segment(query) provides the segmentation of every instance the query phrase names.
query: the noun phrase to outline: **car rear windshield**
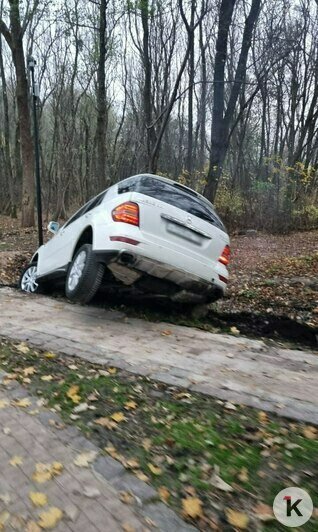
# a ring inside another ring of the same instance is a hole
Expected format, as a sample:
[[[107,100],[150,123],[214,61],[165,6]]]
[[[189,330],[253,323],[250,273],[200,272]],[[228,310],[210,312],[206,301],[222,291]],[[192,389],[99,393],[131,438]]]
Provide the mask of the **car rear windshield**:
[[[118,194],[129,192],[137,192],[162,201],[177,207],[188,213],[208,222],[224,231],[224,226],[212,207],[205,203],[197,194],[177,183],[171,184],[149,176],[141,176],[128,179],[118,185]]]

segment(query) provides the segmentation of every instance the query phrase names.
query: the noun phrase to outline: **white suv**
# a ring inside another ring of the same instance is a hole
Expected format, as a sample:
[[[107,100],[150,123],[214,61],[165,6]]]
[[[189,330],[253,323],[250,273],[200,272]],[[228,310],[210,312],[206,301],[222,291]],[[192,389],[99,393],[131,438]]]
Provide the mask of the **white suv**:
[[[84,303],[92,299],[102,283],[117,290],[132,290],[138,293],[158,294],[179,302],[207,303],[223,296],[228,279],[227,267],[230,255],[229,238],[211,203],[198,193],[176,182],[149,173],[131,177],[116,184],[92,199],[72,216],[60,229],[56,222],[51,222],[47,228],[56,235],[37,250],[20,280],[21,289],[28,292],[35,292],[59,278],[64,280],[67,298]]]

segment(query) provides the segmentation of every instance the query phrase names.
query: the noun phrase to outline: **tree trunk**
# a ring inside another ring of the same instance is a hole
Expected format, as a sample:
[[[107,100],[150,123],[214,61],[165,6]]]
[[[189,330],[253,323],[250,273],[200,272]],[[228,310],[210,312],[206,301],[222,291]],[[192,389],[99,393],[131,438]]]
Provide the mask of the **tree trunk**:
[[[207,90],[207,77],[206,54],[206,44],[203,43],[203,34],[202,21],[199,27],[199,40],[201,63],[201,88],[200,101],[199,122],[200,126],[199,135],[198,165],[199,170],[203,171],[205,163],[205,153],[206,131],[206,112]]]
[[[144,127],[146,134],[147,164],[147,170],[152,171],[154,170],[151,160],[151,156],[155,140],[155,135],[154,128],[152,124],[152,68],[149,50],[149,5],[148,0],[143,0],[141,3],[141,17],[143,32],[143,44],[142,42],[143,54],[144,84],[143,91],[143,101]]]
[[[97,164],[96,164],[98,176],[97,177],[98,183],[100,188],[104,187],[106,183],[106,125],[107,121],[106,96],[105,66],[106,58],[106,16],[107,0],[100,0],[99,32],[99,52],[97,76],[97,122],[96,133],[97,155]]]
[[[10,207],[9,211],[14,212],[15,210],[14,183],[13,180],[13,176],[11,160],[10,137],[9,107],[8,103],[7,88],[5,73],[4,68],[2,48],[2,37],[0,33],[0,73],[2,89],[3,112],[4,122],[4,169],[6,178],[7,192],[9,193],[10,201]]]
[[[214,87],[213,92],[214,96],[213,103],[211,137],[211,148],[207,184],[205,188],[204,194],[210,201],[214,201],[220,177],[222,173],[223,167],[229,144],[229,133],[241,87],[245,77],[248,53],[251,45],[251,41],[254,27],[258,18],[261,0],[253,0],[248,17],[246,19],[245,23],[241,49],[234,80],[230,94],[226,111],[225,106],[224,90],[225,86],[225,67],[227,56],[227,48],[230,26],[232,21],[234,6],[236,0],[222,0],[220,11],[214,71]]]
[[[34,157],[33,140],[31,130],[28,87],[25,64],[22,36],[22,31],[20,22],[19,5],[18,0],[14,0],[10,2],[10,15],[12,39],[12,52],[16,75],[16,89],[17,107],[19,119],[19,125],[22,167],[23,172],[22,193],[22,220],[21,218],[22,227],[34,226],[35,185],[34,176]]]
[[[190,28],[187,24],[187,30],[189,42],[190,51],[189,52],[189,79],[188,102],[188,125],[187,146],[186,169],[189,175],[189,179],[191,180],[193,169],[193,104],[194,82],[195,71],[194,70],[194,31],[193,31],[196,2],[195,0],[191,0],[191,17]]]
[[[23,178],[22,187],[22,227],[34,226],[34,210],[35,194],[34,171],[34,162],[33,141],[31,131],[31,125],[29,107],[28,85],[27,81],[23,45],[23,31],[20,20],[19,4],[19,0],[9,0],[10,6],[10,32],[4,22],[0,19],[0,31],[4,36],[11,50],[16,76],[16,95],[18,115]]]

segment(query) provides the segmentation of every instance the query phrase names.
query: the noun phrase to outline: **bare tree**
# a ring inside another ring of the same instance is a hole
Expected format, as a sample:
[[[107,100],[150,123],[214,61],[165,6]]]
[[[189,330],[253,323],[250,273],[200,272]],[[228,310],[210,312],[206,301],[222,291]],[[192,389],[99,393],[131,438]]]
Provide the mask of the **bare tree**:
[[[226,108],[225,107],[225,65],[228,54],[228,40],[229,32],[236,0],[222,0],[220,10],[218,29],[218,35],[216,43],[216,49],[214,73],[214,90],[211,138],[211,144],[209,166],[207,178],[208,181],[204,192],[207,198],[214,201],[225,158],[227,153],[229,140],[229,132],[241,87],[245,79],[247,59],[251,44],[253,31],[259,15],[261,0],[252,0],[251,8],[248,16],[245,21],[240,54],[236,69],[235,76]]]
[[[10,23],[9,29],[3,19],[0,19],[0,30],[10,48],[16,75],[16,93],[19,124],[23,173],[22,206],[22,226],[26,227],[34,225],[34,178],[33,141],[31,131],[31,126],[29,108],[28,87],[23,42],[23,37],[32,15],[35,11],[37,6],[37,0],[33,4],[32,9],[25,18],[24,23],[21,23],[19,0],[9,0],[10,10],[9,9]]]

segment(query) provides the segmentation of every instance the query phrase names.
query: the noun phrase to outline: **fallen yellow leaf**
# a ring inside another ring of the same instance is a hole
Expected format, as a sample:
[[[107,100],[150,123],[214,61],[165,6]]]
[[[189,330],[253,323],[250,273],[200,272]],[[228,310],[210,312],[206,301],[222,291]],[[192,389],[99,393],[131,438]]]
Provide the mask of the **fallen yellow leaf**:
[[[117,412],[111,415],[111,419],[112,419],[117,423],[124,421],[126,419],[123,413],[121,412]]]
[[[88,452],[83,452],[77,455],[75,459],[74,460],[74,464],[78,466],[79,467],[89,467],[89,464],[93,462],[95,459],[97,455],[97,451],[86,451]]]
[[[51,470],[54,475],[58,475],[62,473],[63,467],[62,463],[55,461],[57,462],[53,462],[51,466]]]
[[[125,463],[128,468],[133,469],[138,469],[140,467],[140,463],[139,460],[133,458],[128,460]]]
[[[10,515],[8,511],[5,510],[0,513],[0,530],[3,530],[5,525],[10,517]]]
[[[43,354],[45,358],[49,359],[53,359],[57,357],[57,355],[55,353],[51,352],[46,352]]]
[[[25,408],[31,405],[31,403],[30,399],[26,398],[18,400],[17,400],[13,402],[14,405],[20,407]]]
[[[102,417],[97,419],[93,422],[96,424],[111,430],[115,428],[116,428],[117,424],[115,423],[116,422],[111,420],[107,417]]]
[[[310,426],[308,426],[303,429],[303,434],[305,438],[312,440],[318,439],[318,430],[316,427]]]
[[[172,331],[170,330],[163,330],[162,332],[161,330],[161,335],[166,336],[170,336],[172,333]]]
[[[24,368],[23,372],[24,376],[26,376],[33,375],[36,371],[34,367],[33,366],[29,366],[31,367]]]
[[[30,350],[26,343],[24,342],[20,343],[17,347],[16,345],[16,350],[22,353],[23,354],[25,354],[29,352]]]
[[[66,393],[67,397],[71,399],[73,402],[73,403],[77,404],[79,403],[81,399],[80,395],[78,395],[79,387],[78,385],[72,385],[68,390]]]
[[[266,423],[270,420],[268,420],[268,416],[266,412],[260,411],[258,413],[258,418],[261,423]]]
[[[48,500],[47,495],[43,493],[39,492],[31,492],[30,491],[29,496],[34,506],[44,506],[47,504]]]
[[[225,511],[225,513],[228,523],[235,527],[242,529],[247,529],[249,522],[249,518],[247,514],[228,508]]]
[[[244,483],[249,481],[248,471],[246,467],[242,467],[238,475],[238,479],[242,482],[244,482]]]
[[[136,477],[141,480],[145,482],[148,482],[150,480],[148,476],[143,473],[143,472],[139,470],[135,470],[133,471]]]
[[[35,521],[29,521],[26,526],[25,532],[41,532],[41,530],[40,528]]]
[[[21,456],[16,455],[14,456],[13,456],[9,462],[9,464],[15,467],[22,464],[23,462],[23,460]]]
[[[136,409],[137,407],[137,403],[134,401],[129,401],[125,403],[124,408],[127,410],[132,409]]]
[[[126,491],[123,491],[119,493],[119,496],[120,500],[126,504],[131,504],[134,502],[134,498],[132,494],[130,492]]]
[[[122,528],[124,532],[136,532],[135,526],[134,528],[131,524],[127,523],[123,523]]]
[[[8,406],[9,405],[9,401],[5,399],[1,399],[3,400],[0,400],[0,409],[2,409]]]
[[[268,522],[274,520],[274,516],[272,507],[263,503],[259,503],[254,509],[254,512],[258,519],[263,522]]]
[[[148,467],[151,472],[155,475],[157,476],[162,474],[162,469],[159,467],[151,463],[148,463]]]
[[[61,510],[59,508],[55,507],[51,507],[48,511],[40,513],[39,518],[40,516],[40,519],[38,523],[41,528],[46,529],[53,529],[62,518],[63,514]]]
[[[47,382],[52,381],[53,377],[52,375],[43,375],[45,376],[41,376],[41,380]]]
[[[32,478],[35,482],[39,483],[43,483],[49,480],[54,476],[58,475],[62,472],[63,468],[62,464],[58,462],[53,462],[52,464],[48,463],[47,464],[43,463],[40,463],[36,464],[35,468],[35,472],[33,473]]]
[[[109,374],[112,374],[113,375],[117,373],[117,368],[111,367],[110,367],[108,369]]]
[[[145,450],[148,451],[151,449],[152,443],[151,439],[147,438],[146,438],[142,440],[142,445]]]
[[[164,486],[160,486],[158,489],[158,491],[160,499],[166,502],[168,501],[170,497],[170,493],[168,489]]]
[[[195,497],[189,497],[182,499],[183,514],[194,519],[202,516],[203,515],[202,510],[202,502],[199,498]]]

